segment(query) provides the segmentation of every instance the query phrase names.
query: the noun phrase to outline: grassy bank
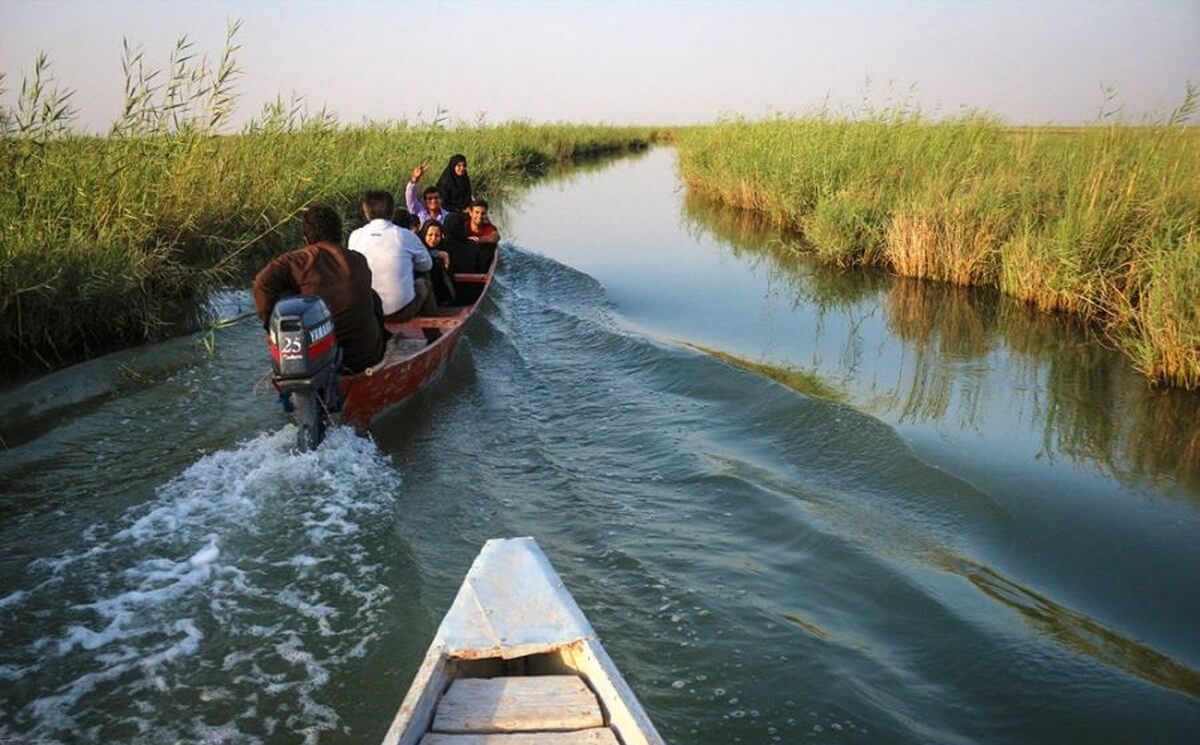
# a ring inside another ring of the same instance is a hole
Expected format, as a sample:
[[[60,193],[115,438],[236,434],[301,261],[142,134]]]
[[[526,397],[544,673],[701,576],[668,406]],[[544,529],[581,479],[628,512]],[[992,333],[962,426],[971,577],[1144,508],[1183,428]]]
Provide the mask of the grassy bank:
[[[9,371],[34,366],[52,367],[116,347],[177,334],[212,288],[242,278],[248,263],[298,243],[295,215],[310,203],[332,202],[352,214],[357,196],[368,187],[401,190],[413,166],[426,159],[434,165],[427,178],[435,179],[451,154],[466,153],[477,193],[499,197],[526,176],[572,158],[644,146],[655,133],[647,128],[512,123],[474,126],[416,125],[400,123],[342,126],[325,114],[305,115],[301,102],[277,100],[238,134],[222,134],[233,108],[232,82],[238,73],[232,40],[224,55],[212,69],[200,67],[184,39],[170,65],[156,75],[144,68],[138,51],[126,49],[126,108],[106,137],[72,135],[69,93],[54,91],[46,62],[40,59],[15,105],[0,109],[0,299],[0,367]]]
[[[678,132],[681,173],[690,190],[704,198],[765,215],[779,227],[802,234],[804,246],[822,260],[844,267],[876,265],[906,276],[993,287],[1044,309],[1070,311],[1098,324],[1145,375],[1159,383],[1200,389],[1200,141],[1200,131],[1182,125],[1196,104],[1191,94],[1169,123],[1157,127],[1101,126],[1066,130],[1006,128],[987,118],[975,117],[932,123],[908,113],[855,120],[826,117],[727,122]]]
[[[691,229],[718,237],[738,260],[758,265],[774,296],[808,306],[814,314],[813,338],[822,351],[805,369],[779,365],[768,359],[746,360],[708,349],[698,350],[812,396],[843,401],[863,411],[910,424],[954,423],[970,431],[988,427],[1001,409],[1041,439],[1040,459],[1065,459],[1089,469],[1097,468],[1136,491],[1150,481],[1183,485],[1185,492],[1200,497],[1200,395],[1178,388],[1146,386],[1125,361],[1104,347],[1102,331],[1074,316],[1050,314],[993,292],[970,292],[954,286],[891,276],[877,270],[846,271],[794,251],[794,240],[779,239],[777,231],[752,212],[717,205],[689,194],[684,204]],[[868,327],[877,314],[890,334],[903,341],[904,350],[894,359]],[[892,370],[876,367],[886,359],[896,360]]]

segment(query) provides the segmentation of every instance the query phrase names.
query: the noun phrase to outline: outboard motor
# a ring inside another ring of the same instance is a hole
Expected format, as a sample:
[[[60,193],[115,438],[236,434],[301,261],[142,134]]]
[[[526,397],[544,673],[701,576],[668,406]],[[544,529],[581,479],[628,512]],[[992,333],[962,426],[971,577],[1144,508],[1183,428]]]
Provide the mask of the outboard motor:
[[[301,452],[316,448],[322,440],[331,415],[341,409],[338,371],[341,360],[341,351],[337,343],[331,314],[321,298],[314,296],[296,296],[282,299],[276,304],[270,317],[268,342],[273,362],[273,382],[279,393],[291,396],[299,431],[297,445]]]

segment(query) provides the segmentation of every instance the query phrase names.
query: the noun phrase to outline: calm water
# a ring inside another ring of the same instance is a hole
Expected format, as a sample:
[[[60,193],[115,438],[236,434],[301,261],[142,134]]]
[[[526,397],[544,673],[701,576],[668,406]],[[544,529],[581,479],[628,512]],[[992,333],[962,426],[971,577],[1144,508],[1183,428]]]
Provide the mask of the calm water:
[[[936,743],[1187,742],[1200,727],[1200,397],[1148,391],[1122,360],[1068,323],[995,298],[867,274],[836,274],[787,259],[787,244],[746,220],[685,203],[669,149],[544,181],[501,215],[506,234],[521,246],[508,251],[492,299],[443,379],[380,426],[374,443],[337,430],[318,453],[290,455],[293,436],[264,388],[265,350],[253,323],[218,331],[212,356],[192,338],[115,355],[0,394],[0,515],[0,742],[372,742],[381,737],[469,563],[486,537],[533,534],[547,551],[667,739],[675,743],[867,742]],[[229,315],[249,298],[234,292],[218,300]]]

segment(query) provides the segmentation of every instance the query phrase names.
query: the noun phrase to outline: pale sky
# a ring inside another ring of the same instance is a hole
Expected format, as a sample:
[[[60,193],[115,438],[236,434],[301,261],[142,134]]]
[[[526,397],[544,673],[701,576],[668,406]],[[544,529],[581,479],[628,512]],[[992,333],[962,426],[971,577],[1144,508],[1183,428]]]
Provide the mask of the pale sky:
[[[75,89],[80,125],[93,131],[106,129],[119,112],[122,97],[121,38],[144,45],[149,61],[164,67],[176,37],[185,33],[213,58],[220,54],[227,19],[242,19],[238,123],[257,113],[266,100],[297,91],[315,108],[325,105],[345,122],[426,116],[440,105],[455,119],[566,121],[657,124],[705,122],[730,113],[752,117],[809,110],[827,100],[835,108],[853,105],[868,91],[877,102],[916,86],[909,98],[931,113],[953,112],[963,106],[987,109],[1014,123],[1079,123],[1094,119],[1103,102],[1101,84],[1115,87],[1129,120],[1168,110],[1180,102],[1188,79],[1200,85],[1200,0],[1121,2],[1106,0],[894,0],[827,2],[377,2],[75,1],[0,0],[0,60],[9,104],[39,50],[48,51],[59,84]]]

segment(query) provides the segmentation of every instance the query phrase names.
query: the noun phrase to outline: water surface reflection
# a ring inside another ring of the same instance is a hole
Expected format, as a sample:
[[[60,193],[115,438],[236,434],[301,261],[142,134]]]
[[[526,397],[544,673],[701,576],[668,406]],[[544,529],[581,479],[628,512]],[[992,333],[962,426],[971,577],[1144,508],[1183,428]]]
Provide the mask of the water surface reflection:
[[[1200,396],[1175,389],[1153,389],[1090,328],[1067,317],[1044,313],[994,293],[886,275],[875,271],[841,271],[818,264],[802,254],[801,247],[749,213],[686,198],[686,223],[692,232],[707,231],[727,244],[733,254],[765,269],[774,292],[790,291],[795,303],[811,306],[817,321],[813,329],[818,342],[828,341],[820,320],[833,312],[847,321],[839,325],[839,353],[810,359],[809,373],[823,375],[831,385],[852,391],[852,402],[860,408],[902,423],[931,422],[979,432],[993,426],[997,418],[1011,418],[1038,437],[1037,459],[1067,459],[1080,466],[1095,468],[1131,486],[1148,482],[1200,498]],[[902,341],[896,360],[887,359],[874,328],[864,321],[881,315],[890,334]],[[747,360],[762,366],[763,359]]]

